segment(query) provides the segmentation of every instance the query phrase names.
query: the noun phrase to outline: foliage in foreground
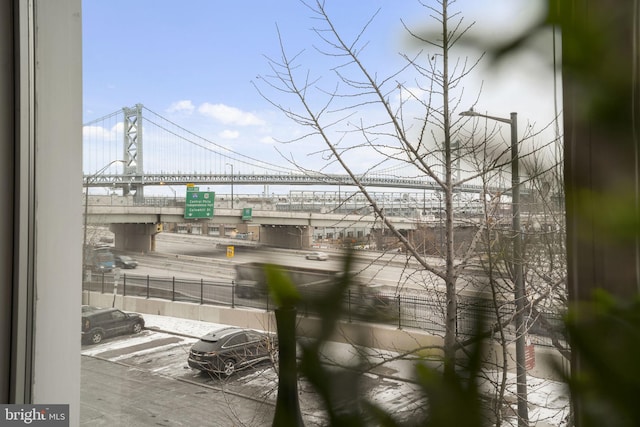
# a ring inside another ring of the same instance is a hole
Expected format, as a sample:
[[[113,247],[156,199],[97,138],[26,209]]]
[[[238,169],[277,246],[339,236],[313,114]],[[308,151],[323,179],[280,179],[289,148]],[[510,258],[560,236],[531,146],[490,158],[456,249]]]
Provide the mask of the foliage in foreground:
[[[335,332],[340,315],[341,307],[336,306],[336,301],[342,301],[351,283],[351,275],[344,273],[326,294],[305,302],[318,313],[321,325],[316,336],[312,339],[297,339],[297,344],[301,351],[301,355],[298,365],[299,374],[305,378],[324,403],[331,426],[347,426],[352,427],[372,425],[387,426],[400,426],[405,424],[395,419],[393,414],[365,399],[360,392],[360,379],[367,366],[365,358],[360,361],[360,365],[337,369],[328,365],[322,360],[321,351],[324,344],[329,341]],[[416,378],[425,401],[430,403],[428,410],[422,409],[412,421],[410,425],[475,427],[484,425],[481,414],[482,408],[476,383],[481,366],[482,347],[478,345],[471,348],[467,362],[459,371],[447,376],[423,363],[416,363]],[[300,297],[290,279],[273,266],[268,269],[269,286],[273,298],[280,303],[279,308],[291,308],[297,303]],[[348,254],[345,258],[344,271],[350,271],[352,257]],[[281,347],[284,340],[297,338],[282,336],[279,329],[278,336]],[[291,414],[290,420],[296,420],[298,416]],[[283,377],[283,372],[279,373],[281,381]],[[287,345],[288,349],[296,346]],[[274,422],[274,426],[281,424]]]
[[[598,426],[627,427],[640,426],[640,409],[638,405],[640,394],[640,298],[636,297],[632,302],[615,301],[613,297],[603,291],[598,291],[590,302],[578,304],[570,310],[566,323],[573,349],[578,359],[579,370],[567,379],[573,399],[581,414],[580,425],[585,427]]]
[[[486,426],[491,424],[477,384],[482,366],[482,339],[469,350],[467,360],[453,373],[448,375],[423,363],[416,363],[416,379],[424,399],[423,410],[408,424],[396,419],[382,408],[365,399],[359,392],[360,377],[366,368],[366,360],[362,359],[360,365],[338,370],[322,362],[321,350],[323,345],[330,340],[336,330],[340,309],[336,304],[349,287],[350,275],[345,274],[325,296],[305,303],[313,304],[321,322],[318,334],[312,339],[297,339],[293,335],[286,337],[278,331],[280,343],[292,340],[286,348],[301,348],[301,357],[297,366],[300,376],[304,377],[322,400],[329,416],[328,425],[352,427],[374,425],[393,427],[408,425],[439,427],[459,426],[464,427]],[[637,404],[640,391],[640,298],[625,303],[617,302],[604,292],[600,292],[589,302],[572,307],[567,315],[566,324],[574,351],[580,360],[580,371],[565,379],[570,387],[573,402],[580,407],[580,425],[587,427],[595,426],[630,427],[640,425],[640,411]],[[301,298],[290,279],[276,268],[270,267],[270,292],[281,307],[292,308]],[[347,255],[343,271],[349,271],[352,259]],[[293,411],[300,411],[297,405],[289,405]],[[301,419],[298,414],[290,414],[292,419]],[[482,325],[476,325],[476,332],[482,331]],[[284,372],[279,373],[282,382]]]

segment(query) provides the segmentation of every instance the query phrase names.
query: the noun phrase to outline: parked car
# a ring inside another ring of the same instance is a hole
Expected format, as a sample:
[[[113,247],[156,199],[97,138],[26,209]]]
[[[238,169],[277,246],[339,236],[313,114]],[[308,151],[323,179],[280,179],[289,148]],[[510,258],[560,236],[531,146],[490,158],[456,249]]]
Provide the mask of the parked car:
[[[321,261],[325,261],[328,260],[328,256],[326,253],[322,252],[312,252],[308,254],[304,257],[308,260],[312,260],[312,259]]]
[[[191,368],[205,372],[220,374],[229,377],[236,371],[251,367],[261,362],[270,360],[275,363],[278,355],[277,339],[268,334],[252,330],[233,327],[227,327],[207,333],[196,343],[192,346],[188,358],[188,364]]]
[[[82,306],[82,343],[98,344],[106,337],[135,333],[139,333],[143,330],[145,323],[144,319],[139,313],[129,313],[113,308],[101,308],[89,306]]]
[[[118,267],[126,269],[133,269],[137,267],[138,266],[138,262],[132,258],[128,256],[124,255],[116,255],[115,258],[115,263],[116,267]]]

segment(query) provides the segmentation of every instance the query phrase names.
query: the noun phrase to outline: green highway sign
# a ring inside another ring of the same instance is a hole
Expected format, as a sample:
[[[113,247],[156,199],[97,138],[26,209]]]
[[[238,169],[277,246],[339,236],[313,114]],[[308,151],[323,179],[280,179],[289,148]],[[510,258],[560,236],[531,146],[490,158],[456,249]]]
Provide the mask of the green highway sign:
[[[242,219],[243,221],[247,221],[252,219],[252,208],[243,208],[242,211]]]
[[[214,192],[210,192],[188,191],[187,194],[185,206],[184,217],[186,219],[213,218],[215,193]]]

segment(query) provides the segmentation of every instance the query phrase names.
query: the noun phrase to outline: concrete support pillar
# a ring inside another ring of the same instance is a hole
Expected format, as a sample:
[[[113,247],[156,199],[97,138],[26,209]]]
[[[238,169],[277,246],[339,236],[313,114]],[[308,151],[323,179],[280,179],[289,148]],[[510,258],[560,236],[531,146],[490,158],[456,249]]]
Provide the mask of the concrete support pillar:
[[[157,234],[157,229],[155,224],[111,224],[110,229],[115,235],[115,249],[120,250],[140,252],[147,252],[155,250],[155,234]]]
[[[155,233],[150,236],[151,238],[151,245],[150,250],[151,252],[155,252],[156,250],[156,237],[157,233]]]
[[[313,241],[313,228],[309,226],[302,226],[296,231],[299,231],[300,235],[300,249],[310,249]]]

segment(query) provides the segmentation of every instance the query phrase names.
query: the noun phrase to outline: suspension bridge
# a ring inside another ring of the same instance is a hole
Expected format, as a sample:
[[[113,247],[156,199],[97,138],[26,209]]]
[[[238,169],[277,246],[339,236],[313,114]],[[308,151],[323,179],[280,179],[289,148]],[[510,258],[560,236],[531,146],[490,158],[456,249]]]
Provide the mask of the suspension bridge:
[[[203,234],[226,235],[228,226],[234,232],[259,234],[261,242],[284,247],[307,249],[314,240],[339,238],[358,239],[375,232],[384,235],[384,228],[366,200],[356,190],[349,195],[340,192],[340,186],[349,187],[355,184],[349,175],[310,172],[263,160],[273,157],[275,153],[242,152],[240,148],[232,149],[202,136],[137,103],[132,109],[127,107],[83,125],[83,160],[85,195],[85,224],[108,224],[115,235],[115,246],[119,249],[141,251],[153,250],[156,233],[162,232],[162,225],[186,226]],[[406,231],[416,229],[416,220],[442,221],[441,189],[437,183],[421,174],[414,165],[399,162],[398,166],[360,174],[357,178],[369,189],[392,189],[406,191],[400,196],[371,192],[375,200],[399,229]],[[176,185],[194,186],[223,185],[231,187],[231,199],[216,196],[216,215],[204,221],[185,221],[186,208],[174,198],[172,205],[148,205],[144,192],[147,187]],[[262,199],[234,199],[233,186],[338,186],[338,198],[327,195],[302,196],[299,200],[286,200],[289,209],[281,209],[280,199],[269,198],[266,190]],[[458,196],[453,207],[463,213],[472,213],[484,188],[473,183],[457,186]],[[114,202],[111,195],[89,197],[89,187],[102,187],[121,190],[123,195]],[[433,153],[427,158],[435,171],[443,174],[443,160]],[[254,210],[251,220],[246,221],[239,211],[246,206]],[[454,162],[456,179],[460,178],[460,162]],[[409,189],[418,190],[421,194],[409,195]]]
[[[83,154],[84,186],[119,188],[126,194],[133,194],[138,198],[143,196],[144,187],[167,185],[232,185],[341,186],[353,186],[353,181],[349,175],[308,172],[259,159],[259,155],[249,155],[238,149],[234,150],[195,133],[140,104],[131,108],[127,107],[84,124],[83,129]],[[405,164],[375,172],[369,171],[357,176],[366,187],[422,190],[441,190],[436,182],[418,174],[416,168]],[[482,185],[467,183],[458,187],[459,192],[482,193]],[[433,164],[440,165],[444,162],[433,154]],[[434,170],[443,170],[442,166],[434,166]]]

